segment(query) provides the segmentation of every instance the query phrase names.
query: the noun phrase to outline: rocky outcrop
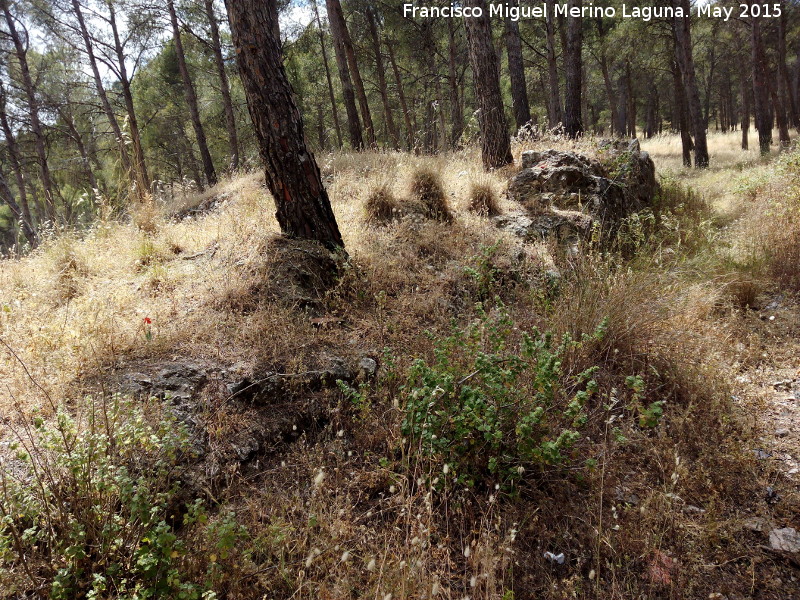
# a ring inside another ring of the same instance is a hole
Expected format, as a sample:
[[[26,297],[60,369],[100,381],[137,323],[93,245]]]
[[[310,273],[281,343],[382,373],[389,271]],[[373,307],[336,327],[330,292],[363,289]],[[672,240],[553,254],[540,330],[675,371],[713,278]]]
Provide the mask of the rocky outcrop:
[[[519,202],[530,221],[529,226],[523,226],[518,214],[510,222],[508,217],[498,219],[498,226],[514,230],[525,236],[555,237],[560,240],[568,240],[587,235],[596,224],[602,225],[604,230],[612,232],[625,216],[650,204],[657,190],[654,164],[646,152],[642,152],[637,141],[604,141],[599,144],[597,160],[574,152],[553,150],[541,151],[527,151],[522,154],[522,170],[510,180],[507,192],[509,199]]]

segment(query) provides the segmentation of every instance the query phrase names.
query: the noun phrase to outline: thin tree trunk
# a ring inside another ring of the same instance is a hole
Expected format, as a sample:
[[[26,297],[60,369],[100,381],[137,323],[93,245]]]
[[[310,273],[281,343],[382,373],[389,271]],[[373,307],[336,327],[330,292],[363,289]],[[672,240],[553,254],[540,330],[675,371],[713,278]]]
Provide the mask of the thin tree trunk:
[[[548,105],[548,126],[552,129],[559,126],[562,122],[562,113],[559,86],[559,79],[556,55],[554,14],[555,12],[555,0],[546,0],[547,6],[547,17],[545,22],[548,74],[548,84],[549,88]]]
[[[782,2],[782,13],[778,23],[778,60],[779,74],[782,92],[786,98],[786,104],[789,110],[789,115],[792,126],[800,132],[800,109],[798,106],[798,99],[793,89],[792,82],[787,65],[786,40],[786,33],[787,7],[785,2]]]
[[[215,63],[220,81],[220,88],[224,111],[231,158],[230,162],[232,169],[236,170],[239,166],[239,147],[235,116],[230,92],[230,88],[225,66],[218,26],[213,0],[204,0],[206,14],[209,24],[211,36],[211,44],[215,59]]]
[[[690,7],[689,0],[672,0],[674,6],[681,6],[684,11],[684,17],[676,17],[674,21],[674,33],[678,59],[680,63],[686,92],[689,119],[694,135],[694,162],[696,168],[706,168],[709,164],[709,160],[706,137],[706,126],[703,118],[702,107],[696,77],[692,51],[690,24]]]
[[[340,0],[325,0],[328,7],[329,21],[337,20],[338,26],[338,31],[345,54],[356,95],[358,99],[361,117],[367,142],[371,148],[376,147],[374,127],[368,102],[356,57],[352,40],[349,32],[341,5]]]
[[[508,58],[508,66],[511,85],[512,103],[517,129],[523,128],[531,119],[522,50],[519,27],[519,23],[506,15],[504,35]],[[509,5],[519,7],[519,0],[510,0]]]
[[[32,248],[37,247],[38,241],[36,234],[29,221],[25,219],[21,206],[17,203],[11,190],[7,183],[2,169],[0,167],[0,198],[9,208],[17,221],[24,236]]]
[[[379,34],[378,33],[376,20],[377,14],[373,7],[367,6],[365,12],[373,47],[373,51],[375,56],[376,70],[378,77],[378,85],[384,110],[386,127],[393,144],[393,148],[398,149],[400,145],[398,134],[389,100]]]
[[[770,153],[772,135],[772,119],[769,113],[769,86],[766,60],[761,32],[761,18],[751,18],[751,43],[752,57],[754,106],[755,123],[759,136],[759,147],[761,155]]]
[[[312,0],[312,4],[314,11],[323,62],[329,94],[335,131],[336,132],[338,148],[342,148],[343,144],[338,109],[336,102],[335,95],[330,72],[329,61],[325,41],[325,35],[323,30],[316,0]]]
[[[481,133],[483,167],[488,170],[501,167],[513,162],[510,145],[510,137],[507,128],[499,82],[499,72],[497,56],[493,44],[492,35],[487,6],[485,0],[465,0],[465,6],[478,7],[484,11],[482,16],[465,19],[470,61],[479,109],[479,121]]]
[[[102,82],[91,37],[86,26],[81,6],[78,0],[72,0],[73,11],[77,19],[92,72],[96,90],[105,114],[117,142],[120,153],[120,158],[123,168],[127,175],[131,177],[131,162],[126,143],[116,116],[113,110]]]
[[[411,114],[408,107],[401,75],[398,67],[393,48],[392,42],[387,39],[386,45],[397,88],[398,95],[406,129],[407,149],[411,150],[414,146],[414,129],[411,120]]]
[[[750,88],[746,77],[742,75],[741,86],[741,94],[742,98],[741,105],[742,106],[741,113],[741,148],[744,150],[748,150],[749,145],[748,141],[750,117],[749,99],[750,93]]]
[[[582,28],[583,18],[570,16],[567,22],[566,42],[564,55],[565,71],[565,100],[564,123],[566,134],[571,138],[579,137],[583,132],[583,125],[581,112],[582,108],[582,50],[583,32]],[[582,6],[582,0],[569,0],[568,6],[570,10],[580,10]]]
[[[14,45],[21,75],[23,87],[28,103],[31,131],[33,135],[45,200],[44,206],[46,218],[54,222],[56,217],[53,185],[46,154],[44,134],[39,115],[39,105],[36,95],[36,91],[30,71],[27,59],[27,48],[17,30],[14,17],[10,11],[8,0],[0,0],[0,5],[3,11],[10,36]]]
[[[306,146],[302,119],[293,98],[293,92],[283,66],[280,43],[274,34],[278,20],[277,0],[227,0],[227,7],[240,73],[266,173],[266,183],[272,194],[277,208],[277,219],[283,233],[289,236],[316,240],[332,248],[344,245],[318,166],[313,155]]]
[[[27,200],[27,187],[25,179],[25,175],[21,163],[21,157],[14,133],[9,123],[6,108],[6,93],[1,80],[0,83],[0,126],[3,132],[10,161],[17,185],[21,215],[26,227],[33,233],[34,242],[31,242],[34,247],[38,244],[38,238],[35,225],[30,210],[29,204]]]
[[[351,145],[353,149],[359,151],[364,149],[364,144],[361,125],[355,99],[355,92],[350,72],[342,25],[344,21],[341,11],[341,6],[337,0],[326,0],[326,6],[329,24],[334,44],[335,55],[342,88],[342,93],[348,119],[348,126]],[[229,2],[233,0],[225,0]]]
[[[150,184],[134,104],[130,80],[127,73],[126,60],[123,43],[121,41],[118,29],[113,1],[108,1],[109,15],[109,21],[113,32],[115,50],[117,57],[121,87],[128,117],[128,126],[133,154],[132,166],[134,167],[134,180],[140,188],[142,196],[149,190]]]
[[[178,66],[183,83],[186,102],[188,106],[193,127],[200,154],[207,183],[211,186],[217,183],[217,177],[207,142],[201,119],[196,93],[187,66],[176,12],[173,0],[167,0],[167,6],[170,16]]]
[[[689,130],[686,105],[685,92],[680,66],[677,60],[673,66],[673,80],[675,103],[674,101],[678,129],[681,137],[683,166],[691,167],[692,163],[692,159],[691,154],[693,149],[693,145]],[[674,128],[676,123],[673,123]]]
[[[447,19],[448,29],[448,72],[451,119],[450,146],[454,149],[458,147],[464,128],[464,120],[460,100],[459,83],[456,66],[457,58],[457,51],[454,19]]]

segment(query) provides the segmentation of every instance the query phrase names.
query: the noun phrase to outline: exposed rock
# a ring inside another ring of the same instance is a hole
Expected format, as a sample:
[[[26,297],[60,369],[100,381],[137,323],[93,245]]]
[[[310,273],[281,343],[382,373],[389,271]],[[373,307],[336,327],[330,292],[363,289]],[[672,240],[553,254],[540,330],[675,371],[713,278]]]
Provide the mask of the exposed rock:
[[[771,549],[792,553],[796,553],[800,552],[800,535],[794,528],[786,527],[787,528],[774,529],[769,532],[769,541]]]
[[[611,229],[626,215],[645,206],[651,202],[657,189],[654,164],[646,152],[642,152],[637,141],[627,142],[602,141],[598,152],[604,162],[573,152],[549,150],[543,152],[527,151],[522,154],[522,170],[508,183],[508,197],[524,206],[531,221],[530,225],[510,225],[525,235],[533,233],[542,237],[554,235],[561,241],[587,235],[596,221]],[[498,226],[509,229],[509,221],[498,221]]]

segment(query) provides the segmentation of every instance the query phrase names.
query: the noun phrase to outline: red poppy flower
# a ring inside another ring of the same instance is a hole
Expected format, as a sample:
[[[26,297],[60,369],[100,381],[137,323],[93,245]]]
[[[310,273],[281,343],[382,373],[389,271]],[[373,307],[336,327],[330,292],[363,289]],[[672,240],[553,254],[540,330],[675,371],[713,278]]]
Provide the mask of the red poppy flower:
[[[149,317],[145,317],[144,319],[144,323],[148,325],[152,323],[151,319]]]

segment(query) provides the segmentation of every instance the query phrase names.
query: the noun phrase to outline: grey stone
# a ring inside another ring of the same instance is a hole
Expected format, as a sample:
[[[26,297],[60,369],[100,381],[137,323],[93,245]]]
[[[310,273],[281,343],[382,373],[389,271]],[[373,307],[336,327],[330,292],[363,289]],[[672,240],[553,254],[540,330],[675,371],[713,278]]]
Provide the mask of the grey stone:
[[[769,534],[769,542],[772,549],[786,552],[795,553],[800,552],[800,535],[794,528],[788,527],[771,530]]]
[[[369,357],[363,357],[359,362],[359,373],[362,377],[366,378],[370,378],[374,377],[377,372],[378,367],[377,362],[373,359]]]

